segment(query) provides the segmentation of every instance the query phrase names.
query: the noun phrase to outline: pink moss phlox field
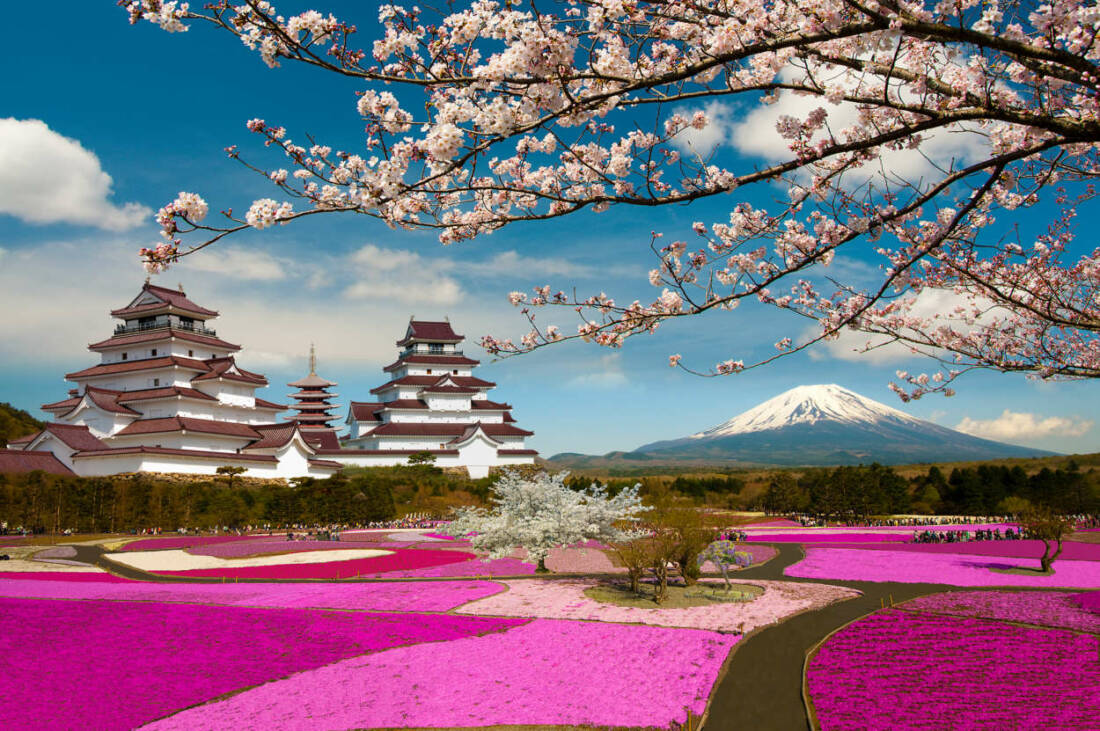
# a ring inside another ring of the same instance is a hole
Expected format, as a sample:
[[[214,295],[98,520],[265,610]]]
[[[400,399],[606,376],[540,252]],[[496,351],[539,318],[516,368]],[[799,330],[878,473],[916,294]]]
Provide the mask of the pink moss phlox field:
[[[24,572],[0,572],[0,591],[6,588],[2,580],[22,580],[68,582],[95,582],[118,583],[140,583],[105,572],[95,572],[89,571],[85,572],[51,571],[26,571]]]
[[[225,543],[200,546],[187,549],[188,554],[203,555],[225,558],[238,558],[285,553],[322,550],[365,548],[369,549],[392,548],[407,548],[408,544],[403,543],[395,545],[364,541],[288,541],[283,538],[266,538],[261,540]]]
[[[910,600],[899,606],[906,611],[933,612],[958,616],[1024,623],[1100,634],[1100,616],[1082,608],[1078,599],[1082,594],[1065,592],[1005,591],[961,591],[932,594]]]
[[[746,541],[773,542],[792,542],[805,543],[828,542],[867,543],[882,543],[886,542],[899,543],[910,540],[911,536],[895,533],[781,533],[762,532],[748,535]]]
[[[1088,611],[1100,614],[1100,590],[1077,595],[1075,600],[1079,606]]]
[[[291,608],[313,608],[349,610],[445,612],[466,603],[504,591],[503,584],[485,581],[351,583],[279,583],[209,584],[138,582],[112,578],[95,583],[83,578],[76,581],[20,581],[16,579],[0,581],[0,596],[27,598],[130,601],[209,604],[233,606]]]
[[[1100,587],[1100,561],[1056,560],[1053,575],[1023,575],[1004,573],[991,569],[1038,568],[1037,561],[1012,557],[987,557],[958,554],[932,554],[919,552],[812,547],[807,549],[805,559],[785,569],[785,575],[794,577],[837,580],[947,584],[961,586],[1009,586],[1089,588]]]
[[[444,615],[373,614],[293,609],[257,609],[138,603],[1,599],[0,604],[0,657],[34,659],[9,664],[0,678],[0,714],[7,729],[71,728],[129,729],[182,708],[236,690],[351,657],[411,643],[443,641],[513,627],[517,621]],[[28,650],[27,637],[33,638],[33,647]]]
[[[458,727],[504,725],[572,725],[668,727],[669,723],[686,721],[685,706],[696,716],[702,712],[717,674],[737,637],[704,631],[547,620],[536,620],[508,631],[436,644],[401,648],[340,662],[253,689],[222,701],[189,709],[149,727],[160,730],[267,728],[294,729],[404,727]]]
[[[121,547],[121,551],[136,551],[170,549],[185,549],[191,547],[231,542],[252,540],[260,537],[255,535],[197,535],[193,536],[182,536],[154,537],[133,541]]]
[[[614,566],[609,556],[598,548],[581,547],[552,548],[546,560],[546,566],[550,571],[558,573],[608,573],[625,572],[625,568]]]
[[[424,533],[425,537],[449,541],[453,541],[458,540],[454,537],[436,533],[428,532],[430,533]]]
[[[1044,550],[1041,540],[1005,540],[1003,541],[972,541],[960,543],[896,543],[882,542],[860,543],[841,541],[817,544],[823,547],[840,548],[848,547],[866,550],[884,550],[907,551],[922,553],[947,553],[1025,558],[1038,560]],[[1100,561],[1100,544],[1092,544],[1073,541],[1065,541],[1059,559]]]
[[[466,557],[457,562],[432,565],[423,568],[398,570],[377,574],[379,578],[435,578],[526,575],[534,574],[536,566],[509,557],[484,561],[471,554],[454,551],[452,553]]]
[[[1093,729],[1100,714],[1100,666],[1095,662],[1100,645],[1096,637],[1055,629],[1026,628],[994,621],[920,614],[888,609],[874,613],[840,630],[825,642],[809,664],[807,674],[809,693],[823,731],[834,729],[1049,729]]]
[[[819,607],[860,595],[857,590],[819,584],[752,580],[744,583],[765,588],[764,594],[748,602],[715,603],[705,606],[686,608],[650,608],[623,607],[599,602],[584,595],[584,590],[596,584],[590,580],[533,580],[507,581],[508,591],[465,605],[456,611],[465,614],[588,620],[691,628],[732,633],[749,631],[781,620],[800,611]]]
[[[322,563],[300,564],[284,564],[268,566],[248,566],[153,572],[160,575],[169,575],[189,577],[263,578],[274,579],[324,579],[364,577],[396,572],[400,575],[414,570],[471,560],[474,554],[443,550],[401,550],[389,555]]]

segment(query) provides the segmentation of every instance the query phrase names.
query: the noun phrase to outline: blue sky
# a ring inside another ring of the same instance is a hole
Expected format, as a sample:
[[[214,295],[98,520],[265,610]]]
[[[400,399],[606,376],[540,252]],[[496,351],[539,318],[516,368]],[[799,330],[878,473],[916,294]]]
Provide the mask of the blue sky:
[[[604,291],[621,302],[654,297],[645,274],[655,264],[648,246],[651,229],[686,239],[691,220],[720,221],[736,200],[724,199],[676,209],[607,211],[538,225],[519,225],[480,240],[443,249],[430,233],[394,231],[360,216],[325,216],[242,236],[192,258],[154,280],[169,287],[181,282],[193,299],[223,314],[214,324],[222,337],[245,346],[241,366],[266,373],[273,384],[263,396],[286,401],[286,383],[304,374],[309,343],[316,342],[321,374],[339,382],[340,401],[370,399],[369,389],[386,380],[380,368],[392,360],[409,317],[450,319],[467,338],[466,352],[484,361],[477,374],[499,383],[493,397],[509,402],[520,425],[537,432],[530,444],[547,455],[563,451],[602,453],[703,430],[795,385],[834,382],[912,414],[953,428],[964,422],[973,434],[1060,451],[1087,452],[1100,450],[1096,389],[1092,383],[1035,383],[1021,376],[984,373],[964,377],[954,398],[930,397],[903,406],[885,387],[897,369],[924,371],[933,365],[901,355],[858,356],[838,345],[782,360],[771,367],[728,378],[700,378],[666,367],[671,352],[700,369],[730,357],[749,360],[767,354],[780,335],[801,333],[807,324],[773,310],[753,306],[670,324],[615,351],[574,343],[491,364],[475,344],[480,334],[519,337],[526,322],[506,301],[506,293],[546,283],[588,294]],[[254,198],[274,195],[263,180],[224,157],[223,147],[236,144],[246,156],[264,157],[243,124],[256,116],[285,126],[295,138],[309,133],[335,148],[355,150],[359,128],[353,83],[291,66],[271,70],[232,38],[200,28],[171,36],[149,25],[130,27],[123,11],[110,2],[74,3],[51,26],[49,41],[33,33],[10,34],[0,52],[6,83],[0,109],[0,322],[0,398],[39,415],[38,405],[65,396],[64,374],[95,362],[85,345],[107,336],[113,326],[107,311],[130,301],[144,280],[136,249],[158,241],[152,213],[182,190],[200,193],[215,211],[231,207],[243,212]],[[718,107],[711,140],[726,157],[771,148],[767,121]],[[10,27],[33,27],[40,19],[20,4],[9,10]],[[568,310],[540,316],[571,330]],[[840,263],[858,274],[868,263],[850,259]],[[764,200],[781,192],[762,188],[749,194]],[[350,14],[366,34],[371,18]]]

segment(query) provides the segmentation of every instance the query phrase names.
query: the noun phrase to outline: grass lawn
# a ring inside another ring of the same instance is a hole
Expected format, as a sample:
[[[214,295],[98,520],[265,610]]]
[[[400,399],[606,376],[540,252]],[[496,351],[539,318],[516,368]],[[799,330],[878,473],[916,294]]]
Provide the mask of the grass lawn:
[[[659,606],[663,608],[687,608],[712,605],[718,603],[751,601],[764,593],[762,588],[746,584],[733,584],[728,591],[724,584],[704,584],[700,583],[692,586],[669,585],[665,600]],[[597,585],[584,590],[584,595],[596,601],[626,607],[651,608],[655,606],[654,602],[655,584],[644,582],[640,584],[638,593],[631,591],[628,583],[617,582]]]

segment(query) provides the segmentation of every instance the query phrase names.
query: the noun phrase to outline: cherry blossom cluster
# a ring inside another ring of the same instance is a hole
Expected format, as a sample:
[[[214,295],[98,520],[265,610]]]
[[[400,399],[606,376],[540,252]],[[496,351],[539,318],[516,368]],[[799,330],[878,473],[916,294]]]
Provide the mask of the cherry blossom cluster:
[[[355,211],[397,227],[435,229],[444,244],[470,239],[517,221],[549,219],[587,210],[691,203],[756,183],[786,185],[787,200],[765,208],[738,201],[725,221],[696,222],[687,236],[664,245],[656,231],[648,242],[658,262],[648,278],[657,291],[649,302],[618,303],[606,294],[571,297],[547,287],[508,295],[532,326],[517,342],[488,336],[481,342],[495,355],[517,354],[575,337],[613,348],[668,321],[753,300],[811,318],[821,326],[809,338],[780,337],[772,356],[752,362],[730,357],[705,372],[723,375],[762,365],[853,329],[868,333],[867,349],[894,342],[943,362],[940,372],[902,376],[893,386],[905,399],[949,390],[951,381],[974,367],[1021,371],[1043,378],[1100,377],[1100,250],[1074,254],[1074,213],[1092,200],[1100,162],[1100,72],[1096,6],[1076,0],[1030,6],[959,0],[710,1],[568,0],[550,11],[526,3],[473,0],[439,11],[396,5],[379,7],[376,38],[356,48],[356,26],[316,10],[285,17],[267,0],[215,1],[198,11],[181,2],[123,2],[132,22],[148,21],[174,33],[200,21],[235,36],[271,67],[292,61],[362,82],[353,104],[364,125],[362,150],[344,152],[316,142],[296,143],[283,127],[254,119],[247,125],[280,160],[275,166],[244,161],[235,146],[228,154],[269,179],[281,196],[253,201],[245,218],[209,227],[178,201],[157,214],[168,244],[141,251],[150,266],[160,267],[227,235],[328,211]],[[728,169],[692,147],[694,136],[717,122],[697,107],[717,98],[769,105],[789,95],[814,99],[806,112],[778,116],[775,131],[790,150],[787,158],[756,168]],[[848,250],[877,252],[882,274],[872,287],[830,279],[830,263]],[[1047,233],[1031,241],[1010,238],[1012,223],[1042,203],[1058,209]],[[945,134],[979,139],[978,152],[944,161],[930,151]],[[575,332],[535,322],[543,307],[569,307],[579,318]],[[909,176],[895,170],[892,156],[915,150],[928,156],[929,172]],[[960,304],[947,312],[922,312],[921,294],[948,293]],[[203,237],[187,249],[180,234]]]

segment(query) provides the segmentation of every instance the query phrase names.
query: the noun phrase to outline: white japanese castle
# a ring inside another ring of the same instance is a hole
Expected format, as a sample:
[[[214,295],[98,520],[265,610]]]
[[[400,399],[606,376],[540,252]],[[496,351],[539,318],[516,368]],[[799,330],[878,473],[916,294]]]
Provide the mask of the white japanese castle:
[[[465,467],[473,478],[487,476],[492,467],[534,463],[537,452],[526,447],[525,439],[534,433],[515,426],[510,405],[489,400],[488,394],[497,384],[474,377],[472,371],[480,363],[465,356],[458,347],[465,337],[455,333],[448,321],[419,321],[411,318],[404,337],[395,343],[400,349],[396,360],[383,368],[390,380],[370,392],[379,400],[371,402],[352,401],[346,423],[350,431],[338,453],[322,449],[325,457],[360,466],[404,464],[411,454],[425,452],[434,456],[436,467]]]
[[[296,415],[281,423],[275,417],[289,407],[257,397],[255,391],[269,384],[263,375],[245,370],[235,362],[241,347],[223,340],[208,325],[219,313],[192,302],[183,292],[147,283],[127,306],[110,312],[121,321],[111,337],[87,346],[100,355],[100,364],[65,375],[75,386],[65,399],[40,407],[54,418],[41,432],[9,442],[8,448],[44,460],[55,459],[68,471],[83,477],[138,472],[214,474],[219,466],[243,467],[247,477],[329,476],[346,464],[373,466],[405,464],[412,453],[430,452],[440,467],[465,467],[472,477],[486,476],[492,466],[533,463],[537,452],[525,448],[524,439],[533,433],[514,427],[508,405],[488,401],[486,394],[495,384],[472,377],[477,361],[466,358],[456,347],[463,339],[445,322],[410,322],[398,360],[384,369],[392,380],[371,392],[380,395],[377,403],[352,403],[347,421],[350,431],[342,445],[336,433],[329,388],[338,385],[316,375],[316,359],[311,345],[309,375],[292,383]]]

